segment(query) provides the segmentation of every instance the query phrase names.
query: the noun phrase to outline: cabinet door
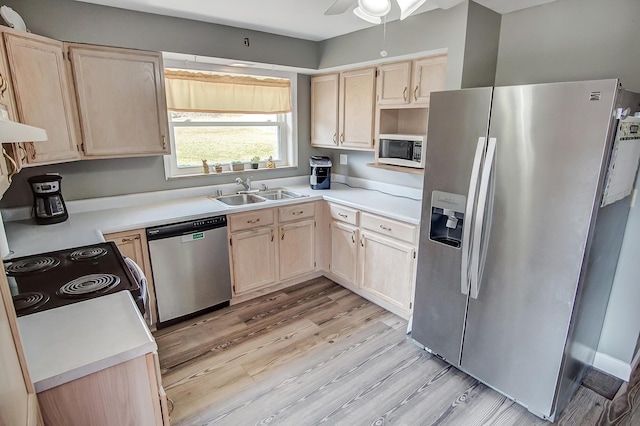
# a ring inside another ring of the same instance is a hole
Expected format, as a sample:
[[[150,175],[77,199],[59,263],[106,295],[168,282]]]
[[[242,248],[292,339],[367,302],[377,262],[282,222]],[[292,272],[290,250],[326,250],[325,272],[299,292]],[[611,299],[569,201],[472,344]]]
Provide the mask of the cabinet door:
[[[340,77],[340,92],[339,101],[340,121],[339,125],[340,129],[339,142],[342,147],[372,149],[373,143],[375,92],[375,67],[365,69],[343,72]]]
[[[285,280],[306,273],[314,271],[316,266],[315,257],[315,220],[311,219],[279,226],[279,264],[280,280]]]
[[[28,34],[21,35],[5,32],[3,34],[18,113],[19,120],[24,123],[43,128],[47,131],[48,142],[36,144],[25,143],[27,165],[42,164],[81,159],[78,151],[79,131],[76,123],[75,105],[72,98],[72,90],[63,59],[63,43]]]
[[[271,227],[265,227],[231,234],[230,244],[232,264],[233,288],[235,295],[258,289],[273,284],[277,281],[276,271],[276,252],[275,229]]]
[[[145,229],[108,234],[104,235],[105,240],[114,242],[117,246],[122,255],[130,258],[143,269],[148,285],[150,310],[149,314],[153,324],[157,323],[157,312],[155,292],[146,236]]]
[[[371,293],[401,308],[408,313],[412,307],[412,301],[415,271],[415,250],[413,246],[370,232],[362,231],[360,242],[361,246],[359,251],[361,271],[359,275],[359,286]]]
[[[161,53],[103,47],[70,44],[69,48],[81,125],[83,133],[83,151],[85,156],[93,158],[102,157],[118,157],[169,154],[168,125],[162,59]]]
[[[397,105],[408,104],[410,101],[410,94],[411,62],[407,61],[398,63],[384,64],[379,67],[378,92],[378,97],[377,101],[379,105]]]
[[[356,284],[358,237],[358,228],[349,224],[333,221],[331,223],[331,245],[330,268],[330,272],[351,284]]]
[[[434,57],[421,59],[413,61],[413,87],[411,95],[412,97],[411,101],[416,104],[423,104],[428,105],[430,101],[430,94],[434,91],[441,91],[445,89],[446,77],[446,56],[438,56]]]
[[[323,147],[338,147],[338,109],[339,93],[338,88],[339,82],[339,78],[338,74],[331,74],[322,76],[312,77],[311,82],[311,145]]]
[[[35,391],[28,372],[17,325],[16,316],[8,284],[4,270],[0,274],[0,382],[2,389],[0,393],[0,425],[25,425],[38,424],[35,419],[39,417],[37,401]]]

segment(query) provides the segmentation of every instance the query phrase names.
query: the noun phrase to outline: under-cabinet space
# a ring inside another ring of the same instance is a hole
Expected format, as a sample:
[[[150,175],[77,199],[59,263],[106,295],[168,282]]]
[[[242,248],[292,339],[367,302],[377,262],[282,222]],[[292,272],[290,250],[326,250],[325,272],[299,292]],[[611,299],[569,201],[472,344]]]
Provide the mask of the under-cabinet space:
[[[415,135],[427,135],[428,108],[412,108],[392,109],[380,108],[378,111],[379,134],[392,134]]]

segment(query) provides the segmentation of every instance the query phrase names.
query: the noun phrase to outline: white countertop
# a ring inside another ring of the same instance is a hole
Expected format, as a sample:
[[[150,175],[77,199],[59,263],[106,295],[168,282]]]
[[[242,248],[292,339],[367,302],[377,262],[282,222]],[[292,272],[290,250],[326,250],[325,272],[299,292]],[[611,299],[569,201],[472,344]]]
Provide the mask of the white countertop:
[[[104,241],[103,234],[204,218],[210,216],[288,205],[307,201],[326,200],[413,224],[420,224],[421,200],[333,182],[330,190],[311,190],[309,185],[286,185],[286,188],[306,195],[302,198],[264,202],[241,206],[229,206],[217,200],[204,196],[166,200],[169,194],[160,194],[160,200],[140,193],[146,204],[130,205],[132,195],[123,201],[122,197],[82,201],[85,211],[70,213],[68,221],[51,225],[37,225],[33,219],[9,221],[4,223],[10,250],[14,252],[13,257],[17,257],[88,245]],[[129,293],[125,291],[17,318],[29,369],[38,392],[48,389],[158,349],[155,342]],[[401,189],[382,187],[390,192],[404,193]],[[114,207],[105,209],[105,205]]]
[[[18,326],[31,378],[37,393],[157,350],[157,346],[131,296],[130,292],[123,291],[116,293],[17,318]]]
[[[68,221],[51,225],[36,225],[33,219],[4,222],[9,248],[14,252],[13,257],[17,257],[87,245],[104,241],[103,234],[198,219],[221,214],[226,214],[322,199],[417,225],[420,221],[421,201],[407,197],[390,195],[374,190],[353,187],[333,182],[331,190],[311,190],[308,185],[286,187],[308,197],[286,200],[270,201],[240,206],[229,206],[217,200],[205,196],[167,201],[143,205],[75,213],[70,213]]]

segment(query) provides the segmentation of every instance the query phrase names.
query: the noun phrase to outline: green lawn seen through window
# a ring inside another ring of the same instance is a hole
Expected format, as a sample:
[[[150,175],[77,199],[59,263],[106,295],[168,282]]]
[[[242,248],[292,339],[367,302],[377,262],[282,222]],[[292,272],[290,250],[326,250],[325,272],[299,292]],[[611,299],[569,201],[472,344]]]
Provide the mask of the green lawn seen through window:
[[[264,161],[271,155],[274,160],[279,158],[278,145],[278,126],[204,126],[188,127],[174,126],[177,163],[178,167],[188,167],[201,166],[205,158],[210,166],[217,162],[226,163],[233,161],[249,162],[252,157],[258,156]]]

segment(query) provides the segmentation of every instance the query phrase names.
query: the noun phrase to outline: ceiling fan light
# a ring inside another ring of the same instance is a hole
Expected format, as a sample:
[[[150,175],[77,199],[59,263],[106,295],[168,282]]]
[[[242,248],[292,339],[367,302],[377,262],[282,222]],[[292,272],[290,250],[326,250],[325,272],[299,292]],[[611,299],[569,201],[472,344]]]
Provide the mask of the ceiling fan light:
[[[363,11],[360,7],[356,7],[353,11],[355,15],[364,20],[371,23],[376,24],[380,24],[381,22],[381,18],[379,17],[372,16]]]
[[[386,15],[390,12],[391,8],[391,0],[358,0],[358,5],[361,10],[365,13],[370,16],[377,17],[381,17]]]
[[[401,15],[400,19],[403,20],[409,16],[414,12],[426,2],[426,0],[396,0],[399,6],[401,11]]]

